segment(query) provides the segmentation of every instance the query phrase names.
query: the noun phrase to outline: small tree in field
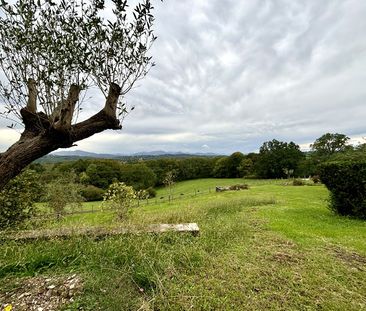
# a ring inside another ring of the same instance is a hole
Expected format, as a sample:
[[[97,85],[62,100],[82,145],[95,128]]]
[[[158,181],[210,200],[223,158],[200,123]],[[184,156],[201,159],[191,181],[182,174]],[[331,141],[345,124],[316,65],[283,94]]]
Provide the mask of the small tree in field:
[[[168,171],[163,181],[166,191],[168,195],[169,201],[169,205],[171,200],[173,198],[173,194],[177,183],[176,180],[176,176],[174,172],[172,171]]]
[[[104,196],[102,204],[102,208],[109,208],[115,210],[118,217],[121,220],[126,218],[129,212],[131,212],[131,205],[135,199],[143,198],[147,198],[148,195],[143,191],[135,192],[132,186],[127,186],[122,182],[117,182],[119,183],[114,183],[110,185],[108,190]]]
[[[122,128],[121,124],[128,111],[120,100],[136,83],[146,75],[154,64],[147,54],[156,38],[153,34],[152,27],[154,18],[151,13],[153,8],[149,0],[137,5],[132,14],[133,18],[129,20],[127,12],[127,1],[119,0],[112,0],[113,8],[107,21],[100,16],[105,7],[105,1],[65,0],[56,1],[46,0],[17,0],[10,4],[4,0],[0,0],[0,90],[0,98],[5,106],[5,111],[0,111],[0,115],[14,121],[10,127],[20,124],[25,127],[18,142],[14,143],[6,152],[0,154],[0,190],[25,167],[37,159],[59,148],[70,148],[76,142],[108,129],[118,130]],[[96,86],[105,98],[104,106],[99,112],[82,122],[76,122],[89,89]]]
[[[46,201],[46,206],[53,212],[57,214],[57,219],[59,220],[61,215],[67,212],[67,208],[73,212],[76,208],[80,208],[82,204],[85,200],[81,193],[83,189],[82,185],[75,183],[76,174],[71,173],[70,174],[66,174],[46,184],[44,188],[44,193],[43,200]]]

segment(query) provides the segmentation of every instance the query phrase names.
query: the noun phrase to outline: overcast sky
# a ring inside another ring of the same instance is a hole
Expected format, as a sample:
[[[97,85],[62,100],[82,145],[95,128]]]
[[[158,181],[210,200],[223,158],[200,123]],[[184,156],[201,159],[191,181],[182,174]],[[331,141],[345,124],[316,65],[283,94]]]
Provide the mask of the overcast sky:
[[[366,1],[354,0],[275,0],[271,1],[261,0],[232,1],[228,0],[167,0],[154,2],[155,34],[158,38],[150,52],[156,65],[138,87],[127,93],[125,100],[136,108],[124,121],[122,131],[107,131],[80,142],[70,150],[81,150],[99,153],[131,153],[139,151],[155,151],[210,152],[229,155],[237,150],[246,153],[258,151],[263,142],[275,139],[286,142],[295,141],[304,151],[319,137],[327,132],[345,134],[357,142],[366,132]],[[10,122],[0,118],[0,152],[5,150],[20,137],[16,132],[5,128]],[[97,94],[84,106],[85,118],[103,107],[102,97]]]

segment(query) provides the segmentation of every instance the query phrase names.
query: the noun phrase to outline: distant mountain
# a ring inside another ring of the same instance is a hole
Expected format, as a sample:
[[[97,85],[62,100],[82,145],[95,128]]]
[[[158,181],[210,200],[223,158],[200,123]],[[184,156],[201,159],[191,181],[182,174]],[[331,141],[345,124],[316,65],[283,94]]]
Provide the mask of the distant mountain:
[[[164,151],[160,151],[160,150],[158,151],[152,151],[150,152],[144,151],[131,154],[133,156],[148,155],[157,155],[168,154]]]
[[[143,156],[152,155],[150,156],[156,155],[154,156],[161,155],[188,155],[207,156],[219,156],[218,154],[212,153],[198,153],[180,152],[182,151],[177,152],[169,151],[167,152],[159,150],[160,151],[152,151],[150,152],[144,151],[131,154],[131,156]]]
[[[71,151],[65,150],[51,153],[41,158],[35,160],[35,163],[51,163],[72,161],[76,161],[80,159],[85,160],[89,158],[96,159],[114,159],[119,161],[126,162],[142,160],[152,160],[168,158],[183,159],[194,157],[220,157],[226,155],[221,155],[213,153],[190,153],[176,152],[154,151],[149,152],[145,151],[132,154],[103,154],[88,152],[80,150]]]
[[[169,155],[181,155],[185,154],[189,155],[206,156],[218,156],[218,154],[212,153],[190,153],[176,152],[170,151],[168,152],[160,150],[156,151],[149,151],[151,152],[146,151],[138,152],[131,154],[102,154],[83,151],[81,150],[69,151],[65,150],[67,151],[60,151],[49,154],[49,156],[77,156],[82,157],[99,158],[110,159],[117,158],[123,156],[146,156]]]
[[[221,156],[219,154],[211,153],[193,153],[195,154],[191,154],[193,155],[208,156]]]
[[[48,155],[53,156],[75,156],[84,157],[97,158],[112,159],[118,157],[122,155],[104,154],[100,154],[89,152],[84,151],[80,150],[76,150],[74,151],[63,151],[55,152],[51,154]]]
[[[191,153],[185,153],[178,151],[180,152],[175,152],[171,151],[167,152],[160,150],[156,151],[152,151],[150,152],[144,151],[131,154],[132,156],[147,155],[171,155],[188,154],[193,154]]]

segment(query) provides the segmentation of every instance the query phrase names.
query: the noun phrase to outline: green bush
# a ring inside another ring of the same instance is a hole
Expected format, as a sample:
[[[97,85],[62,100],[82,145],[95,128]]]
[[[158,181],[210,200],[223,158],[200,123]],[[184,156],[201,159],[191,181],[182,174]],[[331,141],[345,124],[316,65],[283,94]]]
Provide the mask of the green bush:
[[[144,196],[144,191],[136,193],[132,186],[126,186],[124,183],[120,182],[118,183],[114,183],[110,185],[103,199],[102,205],[102,209],[107,208],[115,210],[117,216],[119,220],[125,219],[128,214],[132,212],[132,204],[134,199],[139,198]]]
[[[148,187],[150,188],[146,189],[147,194],[148,192],[149,198],[156,197],[157,193],[155,189],[152,187]]]
[[[0,229],[9,228],[13,228],[15,226],[20,224],[27,219],[35,215],[36,210],[34,202],[40,195],[40,188],[35,171],[26,170],[10,181],[0,193]]]
[[[90,185],[81,190],[81,194],[85,199],[87,201],[98,201],[103,200],[103,196],[105,192],[103,189]]]
[[[302,180],[298,179],[294,179],[293,182],[293,186],[304,186],[305,184]]]
[[[330,203],[329,208],[337,214],[344,215],[354,216],[362,219],[366,219],[366,162],[330,162],[321,164],[318,166],[319,176],[322,182],[328,189],[331,192],[330,197]]]

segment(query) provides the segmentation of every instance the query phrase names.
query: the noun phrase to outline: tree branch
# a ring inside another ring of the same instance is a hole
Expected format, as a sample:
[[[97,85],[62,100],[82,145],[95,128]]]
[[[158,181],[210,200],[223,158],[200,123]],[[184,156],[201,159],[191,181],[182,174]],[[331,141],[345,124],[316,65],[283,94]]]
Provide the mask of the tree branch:
[[[36,102],[37,96],[36,84],[35,80],[31,79],[30,79],[28,83],[28,88],[29,96],[27,104],[27,108],[29,112],[35,114],[37,110],[37,106]]]
[[[121,88],[118,84],[114,83],[111,83],[110,86],[108,95],[106,101],[105,106],[103,109],[104,112],[112,117],[116,118],[116,111],[117,107],[118,99],[121,94]]]
[[[76,103],[77,102],[79,97],[80,89],[77,85],[71,85],[70,88],[67,100],[63,103],[62,104],[60,115],[60,119],[54,124],[54,128],[57,130],[66,130],[70,128],[74,111]]]
[[[14,144],[5,152],[0,154],[0,170],[1,174],[0,183],[0,191],[9,180],[19,174],[22,169],[37,159],[51,152],[60,148],[69,148],[76,142],[92,136],[107,129],[118,130],[122,128],[121,124],[115,114],[120,88],[118,85],[111,85],[110,91],[104,108],[95,115],[84,121],[65,128],[57,129],[51,126],[48,122],[47,116],[42,112],[35,114],[30,114],[25,107],[21,111],[28,123],[19,141]],[[70,91],[69,99],[75,99],[76,94]]]

